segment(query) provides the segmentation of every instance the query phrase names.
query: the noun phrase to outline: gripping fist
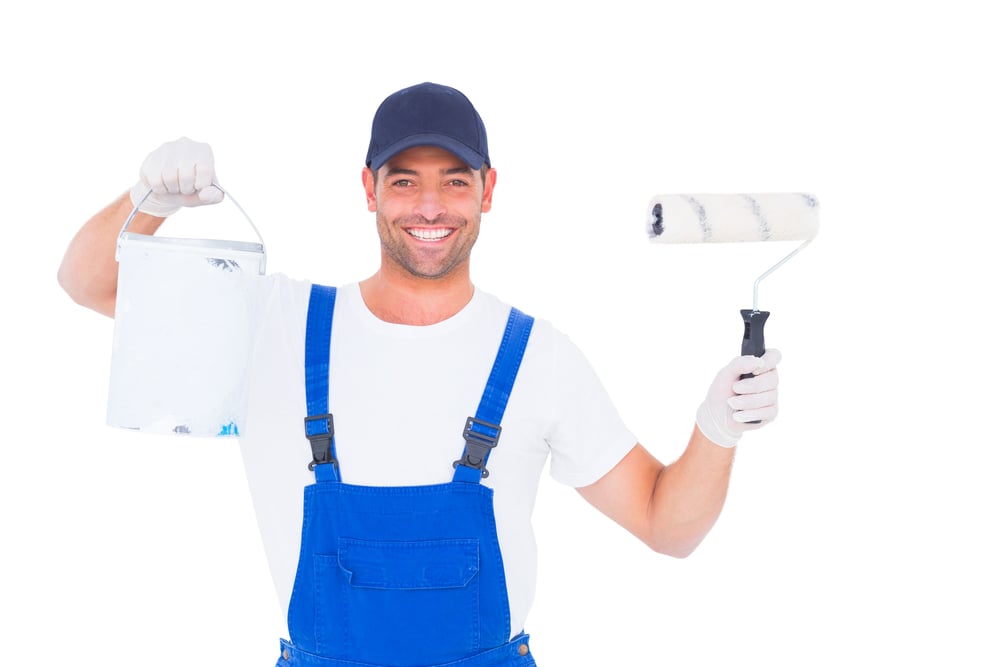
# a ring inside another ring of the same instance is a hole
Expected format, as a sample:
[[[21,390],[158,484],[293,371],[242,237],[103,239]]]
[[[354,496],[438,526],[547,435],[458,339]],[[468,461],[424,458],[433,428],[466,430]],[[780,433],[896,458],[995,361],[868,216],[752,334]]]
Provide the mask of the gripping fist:
[[[737,357],[719,372],[709,389],[707,396],[697,411],[696,420],[698,427],[709,440],[723,447],[734,447],[744,432],[761,427],[776,418],[778,376],[776,367],[782,357],[777,350],[768,349],[762,357],[748,356]],[[750,373],[754,376],[741,380],[739,376]]]
[[[195,141],[183,137],[177,140],[165,143],[147,156],[140,169],[140,180],[129,190],[133,206],[139,206],[139,211],[164,218],[183,207],[189,207],[220,203],[225,195],[216,183],[213,152],[209,144]],[[149,196],[143,199],[151,189]]]

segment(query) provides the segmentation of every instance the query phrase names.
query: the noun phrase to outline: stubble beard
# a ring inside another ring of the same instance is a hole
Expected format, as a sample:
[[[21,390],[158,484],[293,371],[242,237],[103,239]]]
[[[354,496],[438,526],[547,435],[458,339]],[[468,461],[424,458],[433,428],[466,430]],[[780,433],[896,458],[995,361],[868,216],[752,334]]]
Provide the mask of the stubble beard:
[[[377,222],[381,243],[385,254],[391,261],[411,275],[422,279],[437,280],[448,277],[456,268],[468,262],[478,234],[462,239],[460,243],[453,245],[449,253],[437,259],[422,260],[406,242],[412,237],[402,228],[416,225],[450,227],[454,228],[453,236],[465,232],[473,227],[466,219],[456,215],[447,215],[433,223],[420,216],[405,216],[390,222],[382,213],[377,213]]]

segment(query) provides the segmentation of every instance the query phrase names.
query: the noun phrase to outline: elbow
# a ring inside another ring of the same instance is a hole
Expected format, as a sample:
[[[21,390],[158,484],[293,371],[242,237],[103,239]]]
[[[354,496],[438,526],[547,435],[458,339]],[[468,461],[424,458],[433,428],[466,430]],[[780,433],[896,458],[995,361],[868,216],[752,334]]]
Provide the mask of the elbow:
[[[65,291],[67,290],[67,280],[65,264],[65,259],[60,265],[57,272],[56,278],[57,282],[61,288]]]
[[[70,273],[64,266],[60,266],[56,277],[58,285],[77,305],[87,306],[86,300]]]
[[[80,303],[80,299],[75,288],[72,277],[64,264],[59,267],[56,278],[59,286],[75,303]]]
[[[645,541],[647,545],[656,553],[680,559],[686,558],[694,552],[706,536],[706,532],[690,531],[678,531],[674,530],[656,535]]]
[[[648,545],[653,551],[659,554],[679,559],[684,559],[691,555],[698,546],[699,542],[688,544],[670,541],[663,543],[652,543]]]
[[[116,294],[112,292],[111,296],[99,296],[86,289],[86,285],[79,280],[64,264],[60,266],[56,278],[58,284],[65,293],[77,304],[109,317],[114,318]]]
[[[58,269],[56,277],[57,282],[60,287],[75,303],[86,306],[86,296],[82,287],[82,282],[74,272],[72,264],[68,258],[64,258]]]

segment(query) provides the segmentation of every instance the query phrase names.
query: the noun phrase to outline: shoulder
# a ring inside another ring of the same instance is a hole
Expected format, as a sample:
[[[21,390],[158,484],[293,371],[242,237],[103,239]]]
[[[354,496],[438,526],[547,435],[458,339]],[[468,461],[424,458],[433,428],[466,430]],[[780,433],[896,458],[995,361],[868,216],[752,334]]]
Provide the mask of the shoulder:
[[[532,327],[525,355],[525,363],[537,368],[543,369],[549,374],[560,369],[571,370],[590,366],[586,357],[570,336],[560,329],[549,320],[534,313],[518,308],[522,312],[532,318]],[[477,297],[481,297],[485,309],[490,314],[484,319],[502,327],[514,306],[489,293],[477,293]]]
[[[258,314],[267,319],[272,319],[278,316],[286,316],[299,319],[304,318],[307,313],[314,283],[308,280],[292,278],[281,272],[260,277],[255,286],[254,295]],[[339,286],[329,286],[336,287],[337,310],[355,310],[360,302],[360,292],[358,283],[354,282]]]
[[[550,321],[530,311],[522,309],[503,300],[491,293],[477,289],[475,299],[478,317],[481,321],[488,322],[491,326],[505,324],[514,308],[530,318],[532,323],[529,345],[534,347],[541,346],[550,346],[559,338],[569,340],[554,327]]]
[[[254,294],[258,308],[263,309],[270,309],[276,307],[307,306],[312,282],[292,278],[281,272],[260,277],[255,284]]]

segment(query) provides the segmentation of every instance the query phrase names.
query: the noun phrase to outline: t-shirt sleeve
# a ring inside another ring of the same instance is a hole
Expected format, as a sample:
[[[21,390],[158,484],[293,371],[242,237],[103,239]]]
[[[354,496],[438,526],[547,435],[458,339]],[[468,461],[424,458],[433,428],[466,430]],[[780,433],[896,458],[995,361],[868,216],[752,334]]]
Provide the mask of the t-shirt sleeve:
[[[612,469],[638,442],[633,434],[625,425],[606,390],[592,366],[577,346],[566,335],[552,329],[550,390],[552,398],[551,420],[546,436],[551,455],[550,474],[556,481],[574,487],[586,486],[595,482]]]
[[[245,432],[249,406],[249,387],[252,377],[273,378],[276,371],[274,364],[281,364],[287,359],[303,359],[306,321],[305,314],[308,309],[311,286],[309,281],[289,278],[286,274],[277,273],[263,277],[255,283],[250,304],[250,338],[245,362],[239,418],[239,431]],[[302,373],[301,364],[295,366],[296,371]],[[304,380],[296,381],[296,386],[301,385]]]

